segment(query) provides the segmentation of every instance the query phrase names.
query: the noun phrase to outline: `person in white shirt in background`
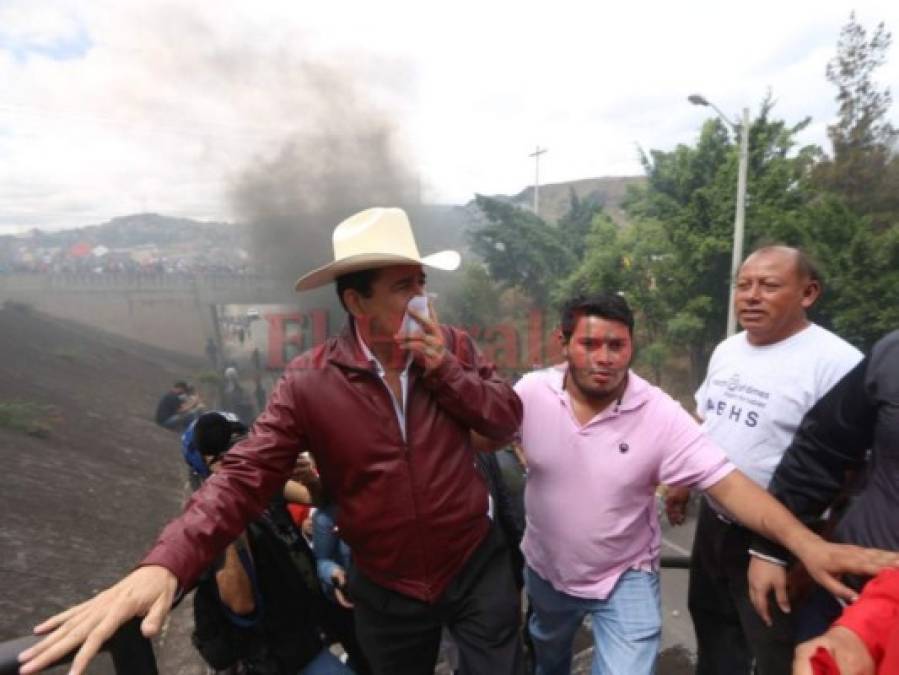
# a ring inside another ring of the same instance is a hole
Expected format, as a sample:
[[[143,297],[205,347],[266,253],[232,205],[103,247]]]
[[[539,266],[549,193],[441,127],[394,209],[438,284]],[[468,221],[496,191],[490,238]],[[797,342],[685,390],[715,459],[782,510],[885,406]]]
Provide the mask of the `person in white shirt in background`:
[[[713,352],[705,380],[696,393],[697,411],[706,433],[725,451],[730,461],[765,489],[804,414],[863,357],[858,350],[834,334],[809,321],[807,312],[822,294],[822,281],[815,267],[801,250],[785,246],[767,246],[754,251],[742,264],[736,281],[735,308],[743,331],[722,341]],[[790,673],[794,649],[793,626],[789,615],[775,609],[771,626],[766,626],[750,602],[746,577],[750,559],[749,532],[720,507],[703,498],[692,553],[688,602],[696,633],[698,649],[697,675],[777,675]],[[667,499],[668,513],[676,523],[688,496],[684,490],[670,490]]]

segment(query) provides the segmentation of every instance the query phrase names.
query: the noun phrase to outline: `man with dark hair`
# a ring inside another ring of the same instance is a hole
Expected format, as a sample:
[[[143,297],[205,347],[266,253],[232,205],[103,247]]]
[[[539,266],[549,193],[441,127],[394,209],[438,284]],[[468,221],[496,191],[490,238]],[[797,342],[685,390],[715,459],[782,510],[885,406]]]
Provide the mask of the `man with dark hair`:
[[[175,431],[182,431],[202,412],[196,396],[192,396],[192,390],[188,383],[181,381],[176,381],[170,390],[161,397],[158,403],[155,415],[155,420],[157,424],[167,429]]]
[[[585,615],[591,615],[595,646],[593,675],[648,675],[653,672],[660,642],[661,624],[658,569],[661,540],[654,491],[659,483],[699,487],[750,527],[780,541],[808,565],[810,571],[823,585],[844,596],[852,594],[832,574],[844,569],[899,558],[895,555],[828,544],[800,524],[785,508],[739,471],[678,403],[630,370],[633,353],[633,316],[625,300],[616,294],[574,299],[566,305],[562,315],[563,365],[528,374],[514,386],[525,407],[520,437],[529,464],[526,497],[527,524],[522,548],[527,562],[525,579],[533,613],[530,622],[538,675],[559,675],[570,672],[572,640]]]
[[[350,312],[344,299],[345,292],[351,290],[366,298],[371,297],[372,291],[372,284],[377,278],[379,273],[379,269],[367,269],[348,273],[340,276],[336,279],[335,286],[338,297],[345,311]]]
[[[560,328],[565,342],[570,341],[579,320],[585,316],[599,316],[622,324],[628,329],[628,333],[632,336],[635,324],[633,314],[627,302],[620,295],[602,294],[589,297],[577,296],[567,301],[563,306],[561,314]]]
[[[187,591],[219,552],[260,512],[291,472],[298,452],[308,448],[316,461],[324,490],[337,507],[337,523],[354,556],[348,591],[354,599],[357,635],[375,673],[382,675],[431,675],[445,624],[459,647],[463,674],[514,675],[520,671],[519,606],[504,544],[488,517],[487,487],[475,468],[472,431],[502,443],[513,437],[521,422],[521,404],[514,392],[480,356],[468,334],[438,323],[432,311],[407,311],[416,325],[405,329],[407,308],[424,299],[425,277],[422,266],[457,269],[460,255],[452,250],[421,257],[404,211],[377,207],[358,213],[338,225],[333,234],[335,261],[301,277],[296,290],[313,289],[337,279],[349,321],[341,334],[291,362],[247,439],[226,453],[219,471],[196,492],[180,518],[170,524],[137,570],[97,597],[38,626],[52,634],[21,656],[23,673],[34,672],[83,642],[71,672],[78,674],[120,623],[135,615],[145,616],[143,631],[157,633],[178,588]],[[375,269],[369,284],[356,284],[348,274]]]
[[[785,246],[766,246],[747,256],[736,279],[735,310],[743,331],[718,344],[709,363],[707,376],[696,394],[697,412],[709,437],[726,452],[728,459],[762,488],[766,488],[804,414],[861,359],[861,353],[836,335],[810,322],[806,314],[821,294],[821,280],[810,261],[800,250]],[[754,668],[759,675],[777,675],[790,673],[795,642],[792,616],[774,609],[771,626],[766,626],[750,602],[746,576],[750,561],[750,535],[743,517],[711,498],[702,501],[691,560],[689,605],[698,641],[697,675],[746,675]],[[671,500],[686,497],[672,493]]]
[[[222,672],[256,675],[354,675],[328,649],[321,637],[331,629],[326,602],[316,582],[314,556],[290,518],[283,495],[275,495],[259,518],[249,523],[246,529],[201,576],[194,597],[194,628],[192,642],[208,664]],[[189,466],[204,480],[218,472],[225,454],[248,430],[234,413],[216,411],[203,414],[187,429],[182,439],[182,451]],[[309,502],[310,492],[306,486],[292,482],[290,492],[300,494],[304,502]]]

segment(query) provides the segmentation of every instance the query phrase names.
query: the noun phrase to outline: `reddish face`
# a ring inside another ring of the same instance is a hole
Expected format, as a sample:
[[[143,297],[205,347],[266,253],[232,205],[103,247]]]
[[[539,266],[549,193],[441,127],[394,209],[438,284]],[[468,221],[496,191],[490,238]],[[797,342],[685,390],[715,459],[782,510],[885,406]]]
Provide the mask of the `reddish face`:
[[[348,305],[364,333],[364,337],[373,344],[381,342],[393,343],[393,336],[400,330],[408,302],[413,296],[425,294],[426,276],[420,265],[399,265],[382,268],[372,284],[370,297],[365,297],[355,291],[344,294]]]
[[[584,397],[592,399],[618,398],[622,393],[633,354],[632,338],[627,326],[620,322],[595,316],[580,316],[577,321],[570,339],[563,348],[569,367],[570,381]]]
[[[797,270],[795,250],[779,247],[760,251],[752,255],[743,263],[736,282],[735,309],[740,324],[746,330],[749,343],[756,345],[764,345],[776,343],[796,333],[807,325],[806,311],[815,301],[820,293],[820,286],[817,282],[801,276]]]

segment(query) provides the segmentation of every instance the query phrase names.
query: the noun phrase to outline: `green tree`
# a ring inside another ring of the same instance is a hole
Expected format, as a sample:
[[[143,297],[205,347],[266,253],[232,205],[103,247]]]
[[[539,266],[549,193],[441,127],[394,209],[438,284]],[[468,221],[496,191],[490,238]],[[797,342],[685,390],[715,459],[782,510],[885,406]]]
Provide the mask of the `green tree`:
[[[839,279],[840,291],[834,302],[834,326],[845,338],[866,349],[886,333],[899,327],[899,227],[894,226],[884,231],[859,230],[848,250],[848,267],[852,272]]]
[[[593,222],[589,233],[585,238],[583,261],[568,276],[561,279],[556,285],[552,296],[553,304],[558,305],[574,295],[585,294],[594,294],[600,292],[619,292],[626,284],[624,277],[624,258],[626,251],[618,227],[605,216],[597,216]]]
[[[632,224],[620,229],[604,217],[594,218],[582,260],[556,287],[556,300],[577,292],[613,291],[626,295],[639,317],[637,337],[642,350],[650,348],[647,362],[659,376],[662,355],[685,352],[689,357],[692,384],[700,380],[712,348],[725,334],[738,159],[736,137],[716,118],[704,124],[696,145],[680,145],[670,152],[653,150],[641,156],[648,179],[644,187],[633,189],[624,205]],[[746,219],[748,244],[774,238],[795,245],[815,241],[808,210],[816,193],[807,186],[812,167],[821,153],[815,146],[797,147],[796,136],[810,123],[807,118],[793,125],[772,117],[773,102],[770,93],[763,101],[749,131],[749,184]],[[852,233],[851,222],[835,217],[833,238],[847,245]]]
[[[636,222],[624,228],[620,228],[604,215],[596,215],[586,243],[584,260],[570,275],[559,283],[554,294],[557,303],[577,294],[620,293],[625,296],[637,315],[636,339],[640,346],[638,357],[652,370],[655,382],[661,382],[663,362],[671,354],[667,341],[667,312],[665,287],[671,278],[672,250],[662,222],[649,220]]]
[[[602,208],[591,200],[580,200],[574,188],[569,187],[569,209],[560,219],[557,226],[562,240],[567,242],[577,260],[582,260],[585,250],[582,245],[589,233],[595,216]]]
[[[871,36],[857,20],[853,12],[840,34],[836,55],[829,63],[826,70],[827,79],[839,90],[836,99],[839,105],[838,120],[827,128],[833,152],[816,167],[815,178],[820,187],[843,196],[851,208],[861,214],[870,215],[876,227],[894,223],[899,207],[899,167],[892,148],[898,133],[887,118],[892,99],[889,88],[879,89],[873,78],[875,72],[884,62],[893,37],[881,22]]]
[[[832,146],[829,156],[824,156],[811,173],[812,183],[819,191],[799,227],[804,229],[808,248],[815,252],[830,287],[825,294],[818,313],[822,320],[861,347],[868,347],[884,333],[898,326],[896,286],[899,263],[896,246],[899,239],[899,158],[894,150],[898,132],[887,119],[892,99],[888,88],[879,89],[874,80],[875,72],[885,61],[892,37],[881,22],[870,35],[853,15],[841,32],[836,55],[827,66],[827,78],[837,88],[838,118],[828,129]]]
[[[648,180],[645,188],[633,190],[624,206],[638,224],[632,246],[646,245],[645,221],[660,223],[660,230],[651,241],[660,256],[651,267],[658,290],[651,294],[644,292],[640,301],[649,303],[655,316],[654,341],[662,336],[667,344],[685,347],[690,357],[692,379],[696,383],[702,375],[712,348],[725,334],[738,160],[736,140],[721,121],[714,119],[705,123],[695,146],[680,145],[670,152],[652,151],[642,157]],[[746,237],[751,247],[754,242],[774,238],[800,244],[806,233],[803,213],[812,196],[807,186],[809,173],[820,151],[815,146],[797,147],[796,136],[808,125],[808,118],[792,125],[772,117],[773,102],[770,93],[763,101],[749,131],[749,174],[746,219]],[[639,285],[623,289],[632,294]],[[640,254],[635,247],[632,257],[636,260]]]
[[[445,309],[446,316],[440,319],[449,323],[463,327],[473,333],[478,332],[470,329],[477,327],[481,329],[497,321],[500,314],[500,290],[489,274],[484,265],[476,262],[465,263],[460,275],[461,279],[447,294],[446,300],[442,305]]]
[[[559,225],[547,223],[532,212],[521,209],[510,203],[477,194],[476,203],[488,220],[484,225],[471,233],[472,248],[485,262],[492,278],[509,288],[518,288],[524,291],[538,307],[546,307],[556,283],[570,273],[584,255],[584,239],[593,215],[601,210],[599,206],[589,202],[583,202],[573,196],[569,212],[560,220]]]

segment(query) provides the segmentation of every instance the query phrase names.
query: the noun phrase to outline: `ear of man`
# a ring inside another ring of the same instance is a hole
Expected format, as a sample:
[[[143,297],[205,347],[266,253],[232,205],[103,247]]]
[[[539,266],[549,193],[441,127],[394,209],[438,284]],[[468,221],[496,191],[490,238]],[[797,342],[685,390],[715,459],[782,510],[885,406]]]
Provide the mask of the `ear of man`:
[[[356,289],[346,289],[343,293],[342,299],[347,310],[355,319],[365,314],[363,303],[363,296]]]
[[[803,309],[810,309],[820,297],[821,293],[821,284],[817,280],[808,278],[804,280],[805,284],[803,291],[802,303]]]

